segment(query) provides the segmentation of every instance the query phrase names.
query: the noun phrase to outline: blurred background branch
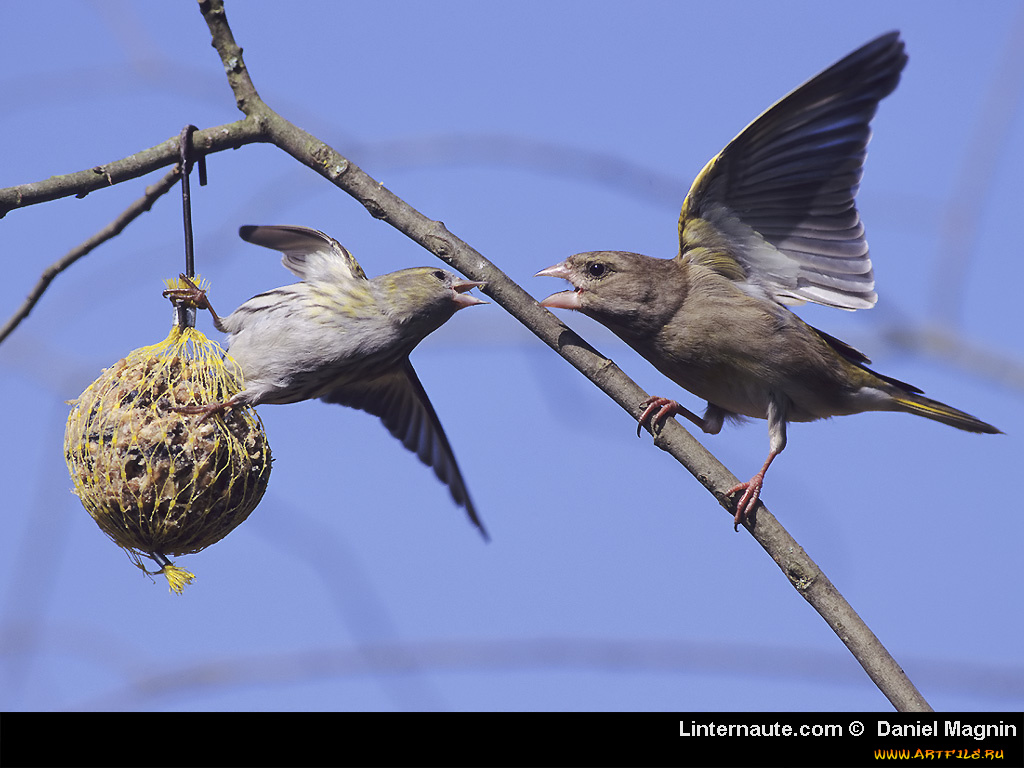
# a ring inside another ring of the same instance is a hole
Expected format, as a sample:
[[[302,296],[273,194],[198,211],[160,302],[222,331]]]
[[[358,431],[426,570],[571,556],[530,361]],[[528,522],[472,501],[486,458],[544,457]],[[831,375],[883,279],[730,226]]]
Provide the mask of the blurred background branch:
[[[708,674],[725,677],[802,680],[809,684],[857,687],[862,679],[854,667],[843,663],[842,654],[740,642],[714,643],[680,639],[650,640],[607,638],[544,637],[502,640],[469,640],[457,638],[394,644],[368,644],[355,649],[344,646],[315,648],[292,653],[253,654],[212,657],[200,663],[159,663],[123,649],[115,655],[109,652],[116,639],[84,626],[32,627],[32,631],[50,639],[43,641],[48,650],[111,667],[123,683],[100,697],[73,702],[72,710],[131,710],[157,705],[163,700],[179,700],[198,690],[217,692],[241,686],[277,686],[328,679],[387,678],[455,674],[479,671],[499,673],[536,671],[547,669],[592,669],[621,674],[665,675]],[[931,673],[942,671],[940,689],[1011,700],[1024,683],[1024,669],[913,658],[913,666]],[[41,641],[14,626],[0,626],[0,635],[9,638],[8,652],[19,654],[27,644]],[[395,703],[414,709],[428,709],[437,701],[404,698]]]

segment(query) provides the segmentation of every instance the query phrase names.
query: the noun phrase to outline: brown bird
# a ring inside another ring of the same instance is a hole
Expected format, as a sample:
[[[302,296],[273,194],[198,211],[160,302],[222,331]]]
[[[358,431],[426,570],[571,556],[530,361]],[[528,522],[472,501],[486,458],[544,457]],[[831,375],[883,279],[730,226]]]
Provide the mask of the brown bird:
[[[869,124],[881,100],[895,89],[907,59],[899,34],[895,31],[870,42],[784,97],[749,125],[703,168],[683,203],[679,223],[680,251],[673,260],[658,259],[630,252],[600,251],[577,254],[537,274],[567,279],[575,289],[550,295],[540,303],[545,307],[576,310],[604,324],[673,381],[709,403],[702,418],[669,398],[653,397],[640,404],[640,426],[680,414],[710,434],[718,434],[725,420],[751,417],[769,420],[770,450],[764,465],[750,480],[729,490],[728,495],[740,492],[733,520],[737,528],[756,507],[768,467],[786,446],[786,424],[875,410],[911,412],[970,432],[999,433],[995,427],[923,395],[918,388],[866,368],[870,360],[856,349],[802,321],[785,306],[809,301],[848,310],[872,307],[876,300],[871,263],[855,201],[870,133]]]

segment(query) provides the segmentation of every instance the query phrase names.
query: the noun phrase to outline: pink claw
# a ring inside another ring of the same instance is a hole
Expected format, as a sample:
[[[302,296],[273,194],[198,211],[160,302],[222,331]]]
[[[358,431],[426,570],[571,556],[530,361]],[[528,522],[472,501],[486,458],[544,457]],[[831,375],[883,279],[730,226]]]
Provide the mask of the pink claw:
[[[737,485],[726,492],[727,497],[743,490],[743,494],[736,503],[736,511],[734,517],[734,530],[738,531],[738,526],[744,522],[757,505],[763,484],[763,475],[757,475],[749,481]]]
[[[778,455],[778,451],[772,451],[761,469],[750,481],[738,484],[725,493],[728,497],[740,491],[744,491],[736,504],[736,511],[734,517],[734,530],[738,531],[739,525],[744,523],[754,510],[758,502],[763,485],[765,475],[774,458]]]
[[[638,420],[637,435],[640,436],[643,427],[650,419],[652,428],[666,419],[679,413],[680,409],[678,402],[670,399],[658,396],[652,396],[640,404],[645,409]]]

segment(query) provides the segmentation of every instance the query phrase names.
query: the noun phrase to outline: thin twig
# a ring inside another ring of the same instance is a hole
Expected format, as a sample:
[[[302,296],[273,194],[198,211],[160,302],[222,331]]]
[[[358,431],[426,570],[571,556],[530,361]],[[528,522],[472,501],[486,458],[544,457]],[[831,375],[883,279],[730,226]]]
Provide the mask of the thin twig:
[[[135,201],[113,221],[90,238],[74,248],[63,257],[45,269],[39,279],[22,304],[0,330],[0,344],[6,339],[31,312],[55,278],[77,261],[103,243],[117,236],[136,218],[150,209],[156,200],[171,189],[179,178],[179,169],[175,167],[156,183],[146,188],[143,196]]]

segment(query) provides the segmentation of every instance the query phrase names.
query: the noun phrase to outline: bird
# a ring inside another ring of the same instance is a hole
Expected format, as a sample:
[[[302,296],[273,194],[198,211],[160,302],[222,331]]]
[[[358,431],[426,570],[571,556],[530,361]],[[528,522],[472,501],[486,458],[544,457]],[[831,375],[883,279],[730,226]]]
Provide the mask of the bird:
[[[787,424],[871,411],[899,411],[919,415],[969,432],[997,434],[999,429],[966,413],[926,397],[919,388],[871,370],[865,354],[802,320],[788,308],[808,301],[845,310],[870,309],[877,301],[871,260],[855,198],[861,181],[872,119],[880,101],[895,89],[908,58],[899,31],[872,40],[780,99],[745,128],[702,168],[684,200],[678,224],[679,251],[672,260],[623,251],[580,252],[536,274],[568,280],[573,289],[552,294],[540,302],[544,307],[579,311],[606,326],[672,381],[708,403],[701,417],[669,398],[654,395],[640,404],[637,433],[648,422],[652,429],[671,416],[681,415],[708,434],[718,434],[725,420],[767,419],[770,451],[761,469],[748,481],[731,488],[726,495],[740,494],[735,506],[734,529],[754,515],[769,467],[787,445]]]
[[[202,291],[192,286],[166,292],[173,299],[186,299],[212,314],[215,327],[227,335],[227,354],[240,366],[244,389],[224,402],[178,408],[186,412],[207,414],[237,405],[286,404],[313,399],[359,409],[378,417],[393,436],[436,473],[485,539],[489,538],[472,501],[445,431],[409,359],[414,348],[462,308],[488,303],[467,292],[485,283],[465,280],[442,268],[416,267],[368,278],[353,255],[335,239],[315,229],[298,226],[242,226],[238,233],[244,241],[282,252],[282,264],[302,280],[254,296],[225,317],[219,317]]]

